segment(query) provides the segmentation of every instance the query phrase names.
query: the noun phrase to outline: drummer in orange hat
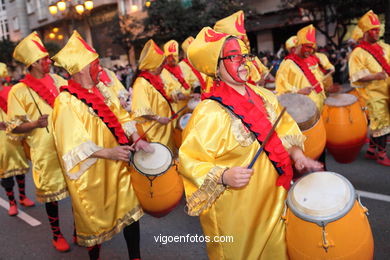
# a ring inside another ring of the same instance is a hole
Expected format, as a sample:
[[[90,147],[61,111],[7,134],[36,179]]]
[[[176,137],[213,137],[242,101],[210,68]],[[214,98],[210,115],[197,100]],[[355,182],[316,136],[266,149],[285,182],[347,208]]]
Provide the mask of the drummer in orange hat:
[[[25,139],[30,149],[32,164],[32,173],[34,177],[34,183],[36,187],[36,197],[39,202],[44,203],[53,234],[52,245],[59,251],[68,251],[70,248],[62,234],[59,226],[58,205],[58,201],[66,198],[68,193],[66,184],[58,157],[55,145],[52,126],[52,113],[55,100],[59,92],[59,86],[67,84],[65,80],[56,74],[50,74],[51,61],[45,48],[37,32],[33,32],[21,41],[16,47],[13,54],[14,59],[24,64],[29,72],[23,79],[10,90],[8,97],[8,108],[7,119],[8,123],[7,132],[13,137],[19,139]]]
[[[168,95],[168,90],[166,85],[160,76],[165,64],[165,57],[164,53],[156,44],[153,40],[149,40],[144,46],[139,59],[139,66],[138,68],[140,72],[133,85],[132,106],[132,116],[137,122],[137,128],[138,126],[142,133],[149,129],[145,137],[149,142],[159,142],[169,147],[174,152],[175,146],[173,136],[173,124],[170,118],[176,113],[171,103],[173,101],[172,97]],[[158,124],[154,124],[154,122],[158,122]]]
[[[204,95],[205,99],[198,105],[184,131],[183,142],[179,152],[179,170],[183,176],[187,199],[188,215],[199,216],[204,234],[212,238],[216,236],[231,236],[234,241],[224,243],[215,241],[206,243],[209,259],[288,259],[285,240],[285,227],[281,218],[287,191],[290,185],[292,174],[292,162],[300,169],[321,169],[321,164],[305,157],[301,149],[304,138],[293,119],[286,113],[282,117],[280,122],[270,140],[265,146],[265,152],[255,162],[252,170],[248,167],[281,111],[276,96],[270,91],[248,83],[249,70],[246,62],[252,59],[244,42],[236,37],[215,31],[209,27],[202,29],[188,49],[188,58],[196,69],[215,79],[211,92]]]
[[[366,103],[370,120],[369,126],[370,130],[370,144],[365,157],[374,160],[381,165],[390,166],[390,160],[386,152],[387,137],[389,136],[390,130],[389,99],[389,87],[390,61],[386,53],[390,52],[389,45],[379,41],[380,26],[380,22],[377,15],[370,9],[359,21],[358,24],[363,33],[363,37],[358,46],[356,46],[349,58],[349,72],[351,84],[360,88],[359,93]]]
[[[25,193],[25,174],[27,174],[29,170],[29,166],[26,155],[24,151],[22,143],[19,141],[8,138],[5,131],[7,126],[6,117],[7,119],[7,101],[9,92],[11,88],[3,85],[3,81],[8,75],[7,67],[5,63],[0,63],[0,142],[2,147],[0,150],[0,174],[1,184],[4,188],[9,201],[10,206],[8,212],[9,216],[14,216],[18,214],[17,204],[14,195],[13,188],[15,183],[14,178],[16,179],[18,185],[19,191],[20,204],[26,207],[35,206],[34,202],[27,197]]]
[[[100,245],[122,230],[127,244],[129,259],[140,259],[139,238],[139,220],[143,214],[132,186],[128,166],[129,151],[141,149],[147,150],[151,147],[142,140],[133,147],[129,145],[139,137],[134,124],[129,115],[119,104],[115,88],[103,84],[100,79],[102,70],[98,62],[98,54],[93,50],[75,30],[66,45],[53,58],[57,65],[62,67],[72,76],[67,85],[61,87],[61,92],[56,101],[53,113],[53,125],[55,133],[57,148],[65,173],[65,177],[72,200],[77,236],[77,243],[88,248],[90,259],[99,259]]]
[[[246,33],[244,17],[244,12],[241,10],[237,12],[216,22],[214,26],[214,30],[220,32],[229,34],[237,37],[243,41],[246,45],[250,51],[250,43]],[[273,81],[273,76],[269,72],[268,68],[263,64],[257,56],[255,56],[254,60],[248,63],[250,67],[250,74],[249,81],[258,85],[263,86],[265,85],[265,75],[269,76]]]

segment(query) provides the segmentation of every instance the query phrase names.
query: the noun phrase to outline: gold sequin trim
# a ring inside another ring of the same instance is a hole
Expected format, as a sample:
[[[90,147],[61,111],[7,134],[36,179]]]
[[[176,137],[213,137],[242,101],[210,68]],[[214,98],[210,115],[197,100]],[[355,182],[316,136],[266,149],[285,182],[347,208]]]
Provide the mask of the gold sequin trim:
[[[99,82],[96,86],[99,90],[102,95],[103,95],[104,99],[104,103],[108,106],[110,106],[112,104],[110,91],[109,90],[106,85],[105,85],[101,82]]]
[[[371,130],[372,132],[372,136],[374,137],[378,137],[383,136],[390,133],[390,126],[386,126],[386,127],[376,130]]]
[[[127,137],[130,137],[133,133],[137,131],[136,124],[138,122],[134,121],[129,121],[125,123],[122,126],[122,127],[124,130]]]
[[[18,175],[27,174],[29,170],[29,168],[17,168],[19,169],[14,169],[3,172],[0,174],[0,178],[7,178]]]
[[[46,194],[48,193],[36,191],[36,198],[39,202],[44,203],[52,202],[61,200],[67,198],[69,195],[67,188],[64,188],[59,191],[54,193]]]
[[[113,236],[121,231],[124,227],[129,225],[136,221],[138,221],[143,215],[143,211],[141,207],[137,206],[130,211],[122,218],[117,219],[117,222],[115,226],[109,230],[101,233],[102,234],[96,235],[83,235],[77,234],[77,242],[80,246],[89,247],[99,244],[101,244],[106,241],[110,240]]]
[[[205,210],[209,208],[224,191],[225,187],[219,183],[218,185],[218,181],[222,174],[227,168],[223,168],[216,166],[211,169],[207,175],[203,183],[200,188],[193,193],[187,200],[187,214],[191,216],[198,216]]]
[[[16,141],[20,141],[27,137],[28,135],[28,133],[16,134],[11,132],[15,129],[15,128],[26,122],[31,122],[31,120],[25,115],[19,115],[17,116],[16,116],[11,120],[7,122],[7,126],[6,131],[7,137],[11,140]]]
[[[350,81],[353,82],[355,82],[366,76],[370,75],[371,74],[368,69],[364,69],[362,70],[361,70],[355,73],[350,77]]]
[[[303,135],[287,135],[280,138],[285,149],[288,150],[292,147],[295,146],[299,147],[303,152],[304,148],[304,142],[306,139],[307,138]]]
[[[135,118],[139,118],[140,117],[149,115],[152,116],[157,115],[149,108],[138,108],[140,109],[136,109],[133,113],[133,117]]]

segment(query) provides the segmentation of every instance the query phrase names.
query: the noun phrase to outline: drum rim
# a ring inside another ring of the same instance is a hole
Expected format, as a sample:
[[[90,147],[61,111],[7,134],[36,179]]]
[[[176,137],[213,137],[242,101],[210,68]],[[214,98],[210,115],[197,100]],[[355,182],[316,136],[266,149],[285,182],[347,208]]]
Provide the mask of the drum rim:
[[[190,118],[192,116],[192,112],[188,112],[183,114],[177,119],[177,125],[176,126],[179,130],[183,131],[184,129],[185,128],[182,129],[180,125],[180,123],[181,117],[182,119],[185,115],[190,114]]]
[[[306,174],[293,184],[288,193],[287,199],[286,200],[288,208],[292,211],[295,216],[300,218],[306,221],[314,223],[320,226],[326,226],[328,223],[333,222],[345,216],[353,207],[355,203],[357,196],[356,191],[351,182],[345,177],[340,174],[334,172],[328,171],[322,171],[320,172],[314,172]],[[339,177],[344,180],[347,185],[350,189],[350,200],[345,206],[345,207],[336,214],[331,215],[323,217],[317,217],[308,215],[297,210],[292,203],[292,191],[295,186],[306,176],[316,173],[320,173],[325,172],[333,174]]]
[[[336,93],[338,94],[333,94],[328,97],[324,102],[324,106],[327,105],[325,106],[334,107],[346,107],[351,106],[356,103],[358,102],[358,98],[355,95],[347,93]],[[330,104],[326,103],[329,98],[336,96],[337,95],[345,95],[352,96],[354,100],[355,101],[350,104],[344,105],[338,105]]]
[[[169,147],[159,142],[150,142],[150,144],[157,143],[155,144],[159,144],[165,147],[169,152],[171,156],[171,159],[168,165],[170,166],[162,172],[158,174],[153,174],[153,175],[145,173],[137,167],[135,163],[134,164],[134,159],[135,153],[131,153],[130,159],[131,163],[136,171],[141,174],[145,176],[152,177],[157,177],[162,175],[165,173],[172,167],[173,163],[173,154]]]

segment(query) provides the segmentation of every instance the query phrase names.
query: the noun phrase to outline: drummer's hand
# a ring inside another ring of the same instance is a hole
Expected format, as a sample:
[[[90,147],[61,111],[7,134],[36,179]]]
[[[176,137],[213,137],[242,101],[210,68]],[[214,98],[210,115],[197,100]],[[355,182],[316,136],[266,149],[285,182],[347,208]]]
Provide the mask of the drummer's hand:
[[[167,117],[157,117],[156,120],[158,122],[161,124],[166,125],[170,122],[170,119]]]
[[[223,175],[223,183],[231,187],[236,188],[240,188],[248,184],[253,173],[253,169],[249,169],[244,167],[234,167],[227,170],[226,171]],[[220,184],[221,182],[222,184],[222,178],[221,180]]]
[[[123,145],[125,146],[117,146],[113,148],[108,149],[107,158],[108,159],[115,160],[119,160],[123,161],[128,162],[129,160],[130,151],[134,149],[133,148],[127,145]]]
[[[302,89],[301,89],[296,93],[304,95],[309,95],[311,93],[312,89],[312,87],[306,87]]]
[[[294,161],[294,165],[297,171],[298,171],[301,173],[310,172],[319,171],[323,170],[323,164],[308,157],[303,156],[303,157],[298,159]]]
[[[140,140],[136,143],[134,147],[136,151],[139,151],[141,149],[144,151],[148,153],[152,153],[154,152],[154,148],[146,141],[141,139],[142,140]]]
[[[6,130],[6,126],[7,126],[5,122],[0,122],[0,130]]]
[[[380,72],[375,74],[375,79],[378,80],[385,80],[387,77],[387,73],[384,71]]]
[[[182,100],[186,100],[187,98],[183,93],[179,92],[176,96],[176,100],[178,101]]]

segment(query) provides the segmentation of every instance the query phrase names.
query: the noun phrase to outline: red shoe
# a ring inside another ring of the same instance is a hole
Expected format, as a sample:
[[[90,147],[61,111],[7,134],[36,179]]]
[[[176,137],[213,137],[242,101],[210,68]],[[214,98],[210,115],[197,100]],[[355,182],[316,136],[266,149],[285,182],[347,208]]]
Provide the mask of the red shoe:
[[[366,159],[377,160],[378,158],[376,153],[375,152],[374,150],[373,152],[368,150],[367,151],[364,156]]]
[[[20,204],[26,207],[30,207],[35,206],[35,203],[29,199],[29,198],[24,195],[25,196],[19,196],[21,197],[19,203],[20,201]]]
[[[8,209],[8,214],[11,216],[16,216],[18,213],[18,209],[15,201],[11,201],[10,204],[9,211]]]
[[[390,160],[387,156],[386,151],[382,152],[378,152],[378,154],[376,162],[382,165],[386,166],[390,166]]]
[[[56,250],[61,252],[65,252],[70,250],[70,246],[69,245],[61,233],[60,235],[56,235],[57,239],[56,242],[53,238],[52,243]]]

